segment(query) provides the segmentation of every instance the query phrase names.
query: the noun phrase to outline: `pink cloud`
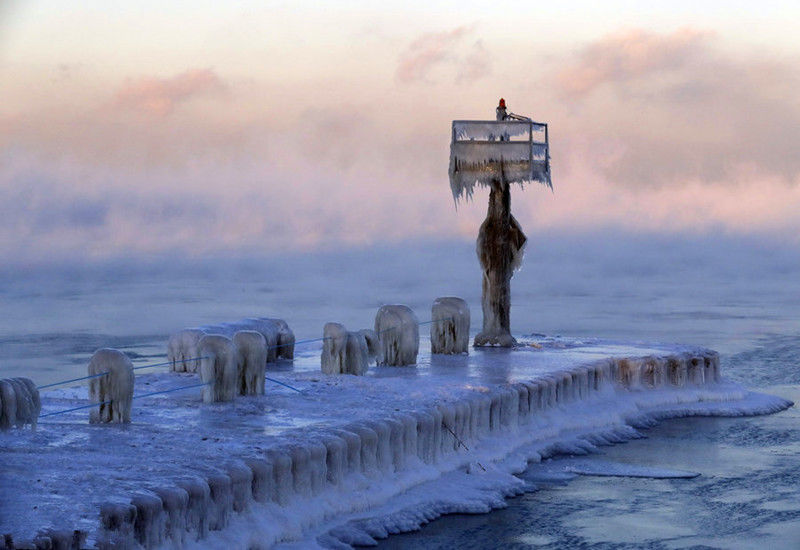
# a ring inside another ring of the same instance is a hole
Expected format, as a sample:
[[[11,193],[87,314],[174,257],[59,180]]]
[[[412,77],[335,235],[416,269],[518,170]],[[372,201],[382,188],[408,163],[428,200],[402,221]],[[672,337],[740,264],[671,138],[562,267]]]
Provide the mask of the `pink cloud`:
[[[510,74],[503,62],[467,30],[455,29],[419,44],[405,68],[412,84],[397,92],[398,74],[366,84],[361,75],[343,71],[337,79],[271,76],[272,80],[221,80],[212,70],[130,80],[117,92],[118,80],[92,80],[91,66],[70,81],[62,105],[51,101],[67,84],[54,84],[40,98],[23,94],[34,87],[20,85],[20,108],[0,108],[0,144],[7,153],[0,165],[0,213],[7,219],[0,231],[4,251],[29,250],[46,255],[55,249],[111,255],[122,249],[149,251],[181,250],[196,254],[236,249],[311,248],[418,238],[474,238],[485,213],[485,193],[456,213],[446,179],[450,120],[462,117],[492,117],[496,97],[488,90],[463,86],[458,79],[480,78],[496,62],[498,73]],[[576,53],[561,50],[547,58],[566,74],[589,68],[586,51],[604,52],[603,70],[586,79],[579,95],[554,87],[539,50],[515,61],[532,69],[508,77],[506,96],[512,109],[550,122],[555,194],[535,186],[514,193],[513,210],[530,236],[543,229],[596,231],[608,227],[669,233],[725,230],[733,232],[775,231],[795,235],[800,231],[800,160],[794,150],[800,139],[800,114],[795,91],[800,85],[800,64],[768,54],[732,52],[715,38],[696,39],[634,31],[601,40]],[[196,101],[229,89],[237,101],[208,103]],[[623,53],[612,51],[611,43],[631,46]],[[382,59],[370,71],[381,76]],[[438,86],[423,85],[436,77]]]
[[[630,30],[610,35],[586,47],[573,64],[560,72],[557,77],[558,86],[566,95],[577,96],[588,94],[605,83],[620,83],[657,72],[682,67],[702,47],[709,37],[709,33],[690,29],[682,29],[669,34],[659,34],[642,30]]]
[[[426,80],[435,68],[447,63],[455,65],[457,69],[456,80],[473,80],[489,73],[489,57],[480,40],[473,43],[470,48],[465,48],[466,54],[458,53],[463,40],[473,32],[473,26],[461,26],[452,30],[433,33],[424,34],[411,43],[401,56],[395,74],[396,78],[401,82],[408,83]]]
[[[158,117],[164,117],[172,113],[178,104],[188,101],[194,97],[208,95],[222,92],[226,90],[226,86],[216,73],[210,69],[192,69],[168,78],[144,77],[133,79],[128,79],[116,93],[114,102],[117,107],[137,111]]]
[[[479,79],[491,73],[491,61],[490,54],[484,46],[482,40],[477,40],[472,46],[460,65],[456,79],[459,82],[467,82]]]
[[[575,56],[566,56],[564,67],[554,73],[558,84],[555,97],[569,107],[571,114],[563,120],[569,135],[583,134],[590,144],[585,148],[584,159],[615,184],[653,187],[686,185],[691,182],[732,186],[744,176],[752,180],[777,178],[792,186],[800,175],[800,161],[790,145],[800,142],[800,110],[795,91],[800,83],[800,71],[796,62],[761,51],[746,53],[732,51],[710,33],[692,30],[683,30],[665,34],[634,30],[609,36],[588,45]]]

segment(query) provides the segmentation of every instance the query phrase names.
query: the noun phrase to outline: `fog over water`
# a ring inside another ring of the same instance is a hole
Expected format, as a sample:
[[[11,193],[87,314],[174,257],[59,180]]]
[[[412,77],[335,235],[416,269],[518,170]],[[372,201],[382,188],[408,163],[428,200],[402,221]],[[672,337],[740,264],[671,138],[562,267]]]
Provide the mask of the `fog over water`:
[[[250,258],[185,259],[178,257],[134,257],[96,262],[9,264],[0,267],[0,299],[4,305],[0,323],[0,358],[3,370],[48,380],[83,371],[87,357],[95,348],[106,344],[133,350],[148,345],[147,353],[162,353],[166,336],[176,329],[257,315],[286,317],[299,339],[319,337],[323,323],[336,320],[354,328],[371,326],[377,307],[384,303],[406,303],[414,309],[421,320],[429,318],[430,305],[436,296],[453,295],[464,297],[471,306],[474,332],[480,325],[480,272],[472,242],[457,241],[432,243],[418,242],[363,249],[345,249]],[[514,331],[700,344],[728,353],[743,351],[759,336],[797,334],[800,329],[800,251],[775,240],[733,237],[681,238],[602,233],[595,235],[530,234],[523,267],[512,280],[512,326]]]

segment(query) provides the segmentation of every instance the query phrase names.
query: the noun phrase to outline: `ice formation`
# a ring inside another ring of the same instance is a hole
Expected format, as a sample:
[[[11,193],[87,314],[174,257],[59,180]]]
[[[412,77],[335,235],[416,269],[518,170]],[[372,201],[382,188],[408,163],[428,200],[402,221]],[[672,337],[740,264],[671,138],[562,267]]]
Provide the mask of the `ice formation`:
[[[451,188],[456,203],[461,196],[471,198],[476,184],[490,189],[489,206],[486,219],[481,226],[477,242],[477,253],[483,271],[482,292],[483,327],[474,340],[474,346],[494,346],[511,347],[516,343],[510,331],[510,280],[521,262],[526,238],[517,221],[510,213],[510,186],[516,183],[522,185],[531,181],[539,181],[552,189],[549,162],[549,146],[547,125],[514,115],[515,120],[507,120],[502,99],[497,111],[498,121],[453,121],[449,174]]]
[[[129,423],[130,421],[134,384],[134,375],[132,362],[126,355],[118,350],[109,348],[103,348],[96,351],[93,355],[88,366],[88,376],[95,376],[89,380],[89,398],[94,403],[99,403],[99,409],[91,409],[90,416],[90,423]]]
[[[527,183],[538,182],[552,188],[549,164],[549,148],[546,124],[517,121],[453,121],[449,173],[451,190],[456,201],[461,197],[472,198],[475,185],[490,186],[502,170],[506,181],[522,186]]]
[[[379,308],[375,318],[374,330],[380,336],[381,350],[379,357],[379,364],[383,365],[396,366],[412,365],[416,364],[417,356],[419,349],[419,323],[417,317],[410,308],[404,305],[384,305]]]
[[[278,344],[277,353],[278,357],[286,359],[293,359],[294,355],[295,337],[293,332],[285,320],[273,318],[259,318],[262,320],[272,321],[276,326],[278,330]]]
[[[204,335],[217,334],[232,338],[237,331],[250,330],[261,333],[265,337],[267,348],[267,362],[273,362],[278,358],[292,359],[294,355],[294,349],[295,337],[287,322],[281,319],[260,317],[243,319],[235,322],[223,323],[216,325],[207,325],[184,329],[170,336],[167,346],[167,356],[171,366],[171,370],[177,372],[197,372],[199,365],[198,343]]]
[[[173,544],[182,537],[209,546],[250,547],[255,528],[263,546],[299,538],[308,529],[323,547],[369,546],[390,533],[412,530],[442,514],[458,512],[479,513],[503,505],[503,498],[523,491],[524,481],[510,474],[524,470],[529,461],[560,454],[580,455],[598,451],[597,447],[641,437],[636,428],[652,425],[657,419],[716,410],[774,412],[789,404],[776,398],[744,405],[735,404],[746,394],[732,386],[719,386],[718,355],[706,351],[662,356],[611,358],[543,374],[532,380],[492,386],[449,400],[440,400],[404,410],[390,409],[379,416],[351,420],[311,432],[307,437],[282,439],[240,462],[227,463],[221,470],[156,490],[151,494],[136,494],[129,503],[104,506],[102,540],[116,544],[135,542],[148,549]],[[666,375],[669,362],[687,374],[683,388],[674,385]],[[633,475],[688,476],[685,472],[639,469]],[[243,538],[217,532],[236,527]],[[383,493],[397,495],[397,503],[389,506]],[[377,508],[376,515],[364,517],[364,508]],[[306,539],[297,544],[313,545],[315,541]],[[327,523],[327,530],[320,531],[319,523]],[[628,469],[616,474],[632,475]]]
[[[470,323],[470,311],[468,305],[463,299],[456,297],[440,297],[435,300],[432,307],[432,321],[430,330],[431,344],[431,353],[438,354],[459,354],[468,352]]]
[[[348,332],[346,346],[346,359],[343,372],[346,374],[351,374],[359,376],[363,375],[367,372],[369,365],[369,358],[368,345],[365,336],[359,332]]]
[[[475,336],[474,346],[496,346],[510,347],[516,342],[510,332],[510,280],[521,263],[527,239],[517,221],[510,213],[510,192],[508,184],[502,184],[495,179],[490,192],[487,216],[480,228],[476,246],[477,254],[483,271],[482,284],[482,297],[483,329]]]
[[[19,378],[0,379],[0,430],[7,430],[14,426],[20,428],[29,423],[35,430],[41,409],[41,405],[39,391],[33,382],[27,378],[17,377]]]
[[[693,415],[738,415],[773,412],[790,405],[785,400],[752,393],[720,377],[719,357],[714,352],[690,348],[581,344],[565,341],[539,341],[545,348],[519,347],[512,350],[473,351],[469,356],[422,356],[416,369],[378,369],[373,377],[319,377],[316,350],[300,354],[291,373],[281,372],[303,395],[268,385],[269,398],[242,399],[236,406],[201,407],[194,396],[143,397],[140,410],[144,420],[137,429],[106,431],[69,423],[83,413],[67,413],[55,428],[15,434],[4,468],[44,481],[27,489],[12,485],[16,498],[5,502],[9,518],[38,504],[36,515],[8,527],[14,534],[35,533],[38,525],[48,526],[38,535],[68,548],[72,530],[56,535],[51,524],[88,529],[89,540],[78,547],[167,548],[267,548],[282,542],[302,548],[371,544],[388,534],[413,529],[445,513],[478,513],[502,506],[504,497],[520,493],[526,482],[513,475],[546,456],[593,453],[597,447],[640,436],[637,430],[661,419]],[[136,377],[136,393],[176,387],[179,377],[169,373],[152,373]],[[45,392],[44,411],[61,410],[82,396],[74,389]]]
[[[369,363],[369,353],[366,337],[360,332],[348,332],[343,325],[336,323],[326,323],[323,329],[323,348],[321,354],[321,369],[324,374],[345,374],[362,375],[366,373]]]
[[[345,362],[347,338],[347,332],[345,327],[338,323],[329,322],[324,325],[323,330],[323,348],[321,354],[321,369],[324,374],[339,374],[343,372],[343,366]]]
[[[246,319],[252,323],[248,330],[253,330],[260,333],[264,337],[267,352],[266,363],[273,363],[277,360],[279,348],[278,347],[279,335],[278,326],[273,321],[265,319]]]
[[[267,358],[267,347],[265,338],[260,332],[247,330],[234,333],[233,341],[238,354],[238,379],[237,385],[239,395],[260,395],[264,393],[265,373]]]
[[[170,336],[167,348],[167,357],[170,364],[170,370],[174,372],[196,372],[199,364],[197,360],[199,356],[198,351],[198,346],[200,339],[206,334],[202,329],[184,329]]]
[[[380,359],[381,347],[380,336],[373,330],[369,329],[363,329],[358,331],[365,339],[367,345],[368,355],[368,359],[379,364],[383,361]]]
[[[202,382],[208,384],[203,389],[203,401],[207,403],[234,400],[237,392],[238,372],[238,352],[232,340],[226,336],[218,334],[211,334],[203,337],[199,344],[199,352],[201,356],[200,365],[200,374]]]

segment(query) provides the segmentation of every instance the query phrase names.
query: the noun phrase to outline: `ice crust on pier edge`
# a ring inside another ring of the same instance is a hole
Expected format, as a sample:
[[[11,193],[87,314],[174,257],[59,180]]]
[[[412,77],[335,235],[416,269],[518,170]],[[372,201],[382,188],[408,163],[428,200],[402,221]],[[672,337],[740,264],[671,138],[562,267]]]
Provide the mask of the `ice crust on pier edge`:
[[[526,488],[526,482],[514,476],[529,463],[560,453],[587,454],[602,446],[641,436],[638,431],[664,418],[694,415],[738,415],[774,412],[789,405],[785,400],[749,392],[721,378],[717,354],[705,349],[641,347],[554,340],[542,347],[451,356],[421,356],[415,369],[379,367],[364,377],[319,377],[319,348],[297,358],[296,373],[271,374],[305,390],[302,396],[277,386],[267,386],[267,396],[242,397],[233,403],[201,404],[199,393],[141,400],[126,431],[103,427],[89,433],[76,415],[39,427],[36,453],[30,431],[20,432],[1,443],[18,451],[8,466],[18,473],[28,467],[46,489],[82,491],[90,499],[61,510],[42,493],[24,494],[20,506],[33,499],[48,513],[47,525],[87,530],[90,542],[134,542],[149,548],[164,546],[243,548],[295,542],[305,547],[367,544],[388,534],[413,529],[447,512],[487,512]],[[55,410],[84,396],[81,390],[69,389],[43,393],[45,411]],[[154,391],[193,375],[168,373],[138,376],[136,383]],[[44,526],[33,517],[1,530],[31,537]],[[102,442],[114,465],[86,456],[86,433],[92,446]],[[75,521],[75,513],[89,519]]]

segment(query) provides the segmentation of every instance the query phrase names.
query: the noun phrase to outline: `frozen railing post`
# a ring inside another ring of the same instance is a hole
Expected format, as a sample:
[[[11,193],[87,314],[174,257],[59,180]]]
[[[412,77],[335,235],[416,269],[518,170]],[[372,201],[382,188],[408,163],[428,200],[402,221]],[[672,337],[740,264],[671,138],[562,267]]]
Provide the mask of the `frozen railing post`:
[[[457,354],[468,353],[470,320],[470,312],[467,302],[457,297],[438,297],[432,305],[432,320],[430,328],[431,348],[431,354]]]
[[[21,428],[26,424],[30,424],[35,431],[41,409],[41,404],[39,390],[29,378],[19,378],[0,379],[0,431],[7,430],[15,426]]]
[[[90,409],[90,423],[130,423],[134,384],[134,374],[132,362],[125,354],[118,350],[109,348],[101,348],[94,353],[88,366],[89,384],[89,397],[91,402],[99,404],[99,409]]]
[[[451,188],[455,200],[464,197],[471,200],[476,185],[488,187],[490,192],[487,216],[480,229],[477,241],[477,254],[483,270],[482,297],[483,327],[474,340],[474,346],[513,346],[516,342],[510,331],[510,281],[515,270],[520,266],[527,238],[510,212],[510,184],[517,183],[522,187],[525,183],[539,182],[552,189],[549,160],[549,144],[547,124],[535,122],[528,118],[506,112],[505,102],[502,98],[497,109],[497,121],[453,120],[449,174]]]

